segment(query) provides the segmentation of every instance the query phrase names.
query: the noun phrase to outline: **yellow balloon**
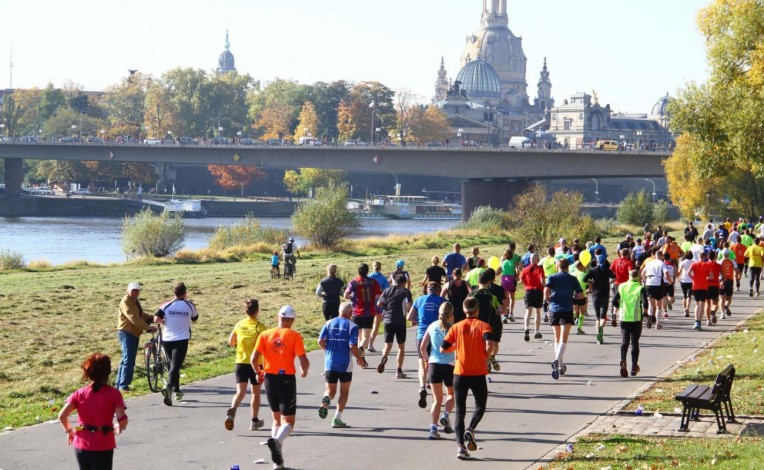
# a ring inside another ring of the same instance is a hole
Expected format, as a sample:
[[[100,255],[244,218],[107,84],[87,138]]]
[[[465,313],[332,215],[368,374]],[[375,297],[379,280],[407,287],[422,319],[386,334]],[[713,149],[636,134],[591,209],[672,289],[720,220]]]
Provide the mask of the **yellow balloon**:
[[[579,254],[579,260],[585,267],[589,265],[591,261],[592,257],[591,252],[587,250],[584,251]]]
[[[494,256],[488,259],[488,266],[493,269],[497,271],[501,263],[498,257]]]

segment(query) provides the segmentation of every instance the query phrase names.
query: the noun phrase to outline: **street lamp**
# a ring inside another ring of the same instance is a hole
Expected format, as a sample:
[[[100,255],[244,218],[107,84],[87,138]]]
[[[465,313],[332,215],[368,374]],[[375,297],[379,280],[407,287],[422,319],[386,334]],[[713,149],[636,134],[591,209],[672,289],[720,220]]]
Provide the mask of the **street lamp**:
[[[651,182],[653,187],[652,196],[652,202],[655,203],[656,191],[656,186],[654,181],[650,179],[646,178],[645,177],[645,181]]]
[[[598,202],[598,193],[599,195],[598,186],[598,180],[594,179],[596,178],[591,178],[591,180],[595,182],[595,204],[599,203]]]
[[[371,138],[371,146],[375,145],[374,144],[374,123],[375,107],[375,103],[373,100],[368,107],[372,110],[371,117],[371,126],[370,130]]]

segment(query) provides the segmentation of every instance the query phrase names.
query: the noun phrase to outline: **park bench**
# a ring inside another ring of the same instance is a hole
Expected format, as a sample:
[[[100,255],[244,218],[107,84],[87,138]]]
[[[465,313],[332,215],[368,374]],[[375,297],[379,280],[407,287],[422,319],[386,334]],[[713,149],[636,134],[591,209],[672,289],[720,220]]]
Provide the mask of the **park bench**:
[[[717,423],[719,434],[726,433],[726,422],[736,423],[731,400],[731,390],[735,375],[735,368],[731,363],[717,376],[713,386],[692,384],[688,386],[674,398],[683,404],[682,420],[679,431],[688,432],[690,420],[699,421],[699,409],[714,411]]]

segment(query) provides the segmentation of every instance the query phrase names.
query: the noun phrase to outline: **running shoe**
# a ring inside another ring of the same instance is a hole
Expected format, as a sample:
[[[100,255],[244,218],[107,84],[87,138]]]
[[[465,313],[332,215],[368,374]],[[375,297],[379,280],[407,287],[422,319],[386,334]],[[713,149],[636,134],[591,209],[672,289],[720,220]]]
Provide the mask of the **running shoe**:
[[[646,318],[646,327],[647,329],[651,329],[652,327],[652,321],[650,316],[648,315]]]
[[[370,344],[367,349],[368,352],[372,352],[375,353],[377,352],[373,345]]]
[[[175,390],[175,399],[176,401],[180,401],[183,399],[184,395],[184,394],[181,390],[177,390],[176,392]]]
[[[165,405],[170,406],[172,406],[172,399],[171,390],[166,387],[161,389],[161,393],[163,397],[163,401]]]
[[[714,313],[711,320],[713,324],[716,324],[718,321],[716,314]]]
[[[667,308],[670,310],[674,309],[673,308],[673,302],[667,300]]]
[[[620,375],[625,378],[629,376],[628,375],[627,365],[626,361],[620,361]]]
[[[760,296],[760,292],[758,290],[756,293],[756,297],[759,297]]]
[[[525,329],[524,332],[524,341],[528,342],[530,339],[530,334],[529,329]]]
[[[428,439],[433,440],[438,440],[442,438],[437,430],[438,429],[431,429],[429,433]]]
[[[235,409],[232,408],[228,410],[226,419],[224,423],[225,429],[229,431],[234,430]]]
[[[613,315],[613,317],[611,321],[611,326],[613,327],[617,327],[618,325],[618,321],[616,315]]]
[[[639,366],[635,364],[632,368],[631,371],[631,376],[635,376],[640,372],[640,368]]]
[[[270,437],[267,441],[267,445],[271,453],[271,457],[274,464],[279,465],[283,465],[283,457],[281,449],[281,443],[277,439]]]
[[[697,331],[701,331],[701,323],[700,321],[696,321],[694,326],[693,329],[693,330]]]
[[[542,337],[543,337],[541,333],[537,332],[534,335],[534,339],[542,339]]]
[[[328,414],[328,408],[330,403],[330,399],[329,396],[324,396],[322,399],[321,405],[318,410],[318,414],[321,419],[325,419]]]
[[[386,363],[387,363],[388,359],[388,357],[387,356],[383,356],[380,361],[379,365],[377,367],[377,372],[381,374],[382,373],[384,372]]]
[[[513,315],[514,314],[510,314],[508,317],[509,322],[511,323],[515,323],[515,319]]]
[[[425,408],[427,405],[426,399],[427,395],[426,389],[425,388],[421,388],[419,392],[419,397],[418,406],[421,408]]]
[[[603,344],[603,335],[602,333],[598,333],[596,337],[596,344],[600,344],[599,345]]]
[[[662,330],[662,325],[661,323],[657,323],[656,325],[656,329],[660,330],[661,328]]]
[[[396,379],[407,379],[408,377],[406,374],[401,371],[397,371],[399,372],[396,372]]]
[[[265,423],[264,421],[258,418],[255,418],[250,421],[249,431],[256,431],[263,427],[264,427]]]
[[[669,317],[669,316],[668,312],[664,312],[663,315],[663,319],[668,319]]]
[[[562,376],[566,375],[567,370],[567,366],[568,365],[564,364],[560,366],[559,371],[560,376]]]
[[[501,368],[500,365],[496,359],[495,356],[491,356],[490,358],[490,362],[492,366],[494,371],[500,371]]]
[[[652,315],[651,318],[652,323],[658,323],[658,320],[656,315]]]
[[[350,426],[348,425],[339,418],[334,418],[332,422],[332,428],[349,428]]]
[[[559,364],[557,360],[555,360],[551,362],[552,372],[551,374],[553,379],[558,380],[559,378]]]
[[[475,440],[474,433],[471,429],[467,429],[464,433],[464,439],[466,442],[466,446],[469,451],[476,451],[477,449],[477,444]]]
[[[443,430],[445,434],[450,434],[454,432],[453,428],[451,427],[450,420],[446,416],[442,416],[440,419],[439,423],[443,426]]]
[[[749,289],[749,297],[753,297],[753,289]]]
[[[282,465],[278,464],[274,464],[272,468],[274,469],[272,470],[284,470],[285,467]]]
[[[585,332],[582,328],[578,328],[577,331],[577,335],[583,335],[587,334]]]
[[[502,322],[503,324],[507,324],[509,323],[508,318],[508,316],[506,315],[502,315]]]
[[[728,305],[727,307],[725,307],[727,317],[728,316],[732,316],[732,313]]]
[[[544,321],[545,323],[549,323],[549,316],[546,312],[544,316]]]
[[[465,460],[470,459],[470,455],[465,446],[460,446],[457,453],[457,458],[460,460]]]
[[[690,314],[688,309],[685,309],[684,312],[684,317],[690,317]]]
[[[709,320],[707,320],[706,325],[708,327],[712,326],[712,322]]]

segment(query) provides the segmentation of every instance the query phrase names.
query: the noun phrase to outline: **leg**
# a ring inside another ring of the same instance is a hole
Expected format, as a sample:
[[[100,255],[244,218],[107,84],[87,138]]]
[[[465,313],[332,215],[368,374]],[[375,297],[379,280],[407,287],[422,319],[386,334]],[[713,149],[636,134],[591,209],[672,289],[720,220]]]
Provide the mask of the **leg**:
[[[443,404],[443,386],[442,382],[432,383],[431,381],[431,389],[433,396],[433,401],[430,412],[431,418],[431,427],[437,427],[439,417],[442,404]]]
[[[235,410],[237,410],[246,394],[247,388],[247,382],[241,382],[236,384],[236,392],[232,400],[231,404],[231,408],[235,414]],[[254,396],[254,389],[253,394]]]
[[[640,352],[639,341],[641,336],[642,328],[642,322],[636,322],[630,329],[630,337],[632,345],[631,357],[632,361],[632,373],[640,368],[638,366],[639,360],[639,356]]]
[[[132,381],[139,340],[139,338],[123,331],[118,331],[118,337],[120,341],[121,353],[121,358],[116,380],[116,387],[120,389],[124,389],[128,388]]]
[[[359,347],[362,351],[366,350],[369,344],[371,329],[367,328],[361,328],[359,334]]]
[[[621,332],[622,336],[621,353],[621,362],[625,364],[630,343],[631,335],[628,324],[630,322],[621,322]]]
[[[541,321],[541,309],[536,307],[535,312],[535,333],[537,333],[540,331]]]
[[[455,421],[455,427],[457,443],[460,447],[464,445],[465,418],[466,414],[466,400],[469,387],[469,379],[466,377],[454,375],[454,390],[455,412],[456,416]]]
[[[340,391],[339,398],[337,404],[337,410],[339,413],[343,412],[349,399],[349,393],[351,384],[351,380],[346,382],[340,382]]]
[[[398,343],[397,346],[397,355],[396,359],[397,363],[397,368],[402,371],[402,368],[405,356],[405,343]]]
[[[255,420],[259,418],[259,410],[261,402],[261,384],[251,384],[251,399],[250,403],[251,415],[252,420]]]
[[[475,401],[475,405],[469,428],[469,429],[474,430],[476,429],[483,416],[486,409],[487,399],[488,396],[487,383],[484,376],[474,376],[470,378],[470,388],[472,391]]]
[[[373,326],[371,330],[371,335],[369,343],[369,349],[374,351],[374,342],[378,334],[379,328],[382,321],[382,314],[378,314],[374,316],[374,321]]]

